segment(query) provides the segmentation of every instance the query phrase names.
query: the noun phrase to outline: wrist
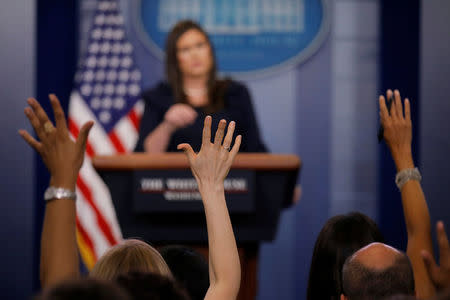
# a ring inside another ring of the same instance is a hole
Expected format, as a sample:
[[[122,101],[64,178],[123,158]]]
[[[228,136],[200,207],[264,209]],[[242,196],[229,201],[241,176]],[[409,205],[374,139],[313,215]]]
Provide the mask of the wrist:
[[[403,156],[405,157],[400,157],[396,159],[394,159],[397,171],[398,172],[399,172],[406,169],[413,169],[415,166],[413,160],[411,156]]]
[[[51,176],[49,186],[58,187],[66,189],[73,191],[75,191],[76,187],[76,182],[77,178],[73,179],[74,178],[66,178],[58,176]]]
[[[405,149],[393,151],[392,152],[393,159],[395,163],[398,172],[403,170],[406,169],[411,169],[415,167],[414,165],[414,161],[413,161],[411,149],[409,148],[410,149]]]
[[[408,169],[405,169],[397,173],[395,178],[395,182],[400,192],[405,183],[411,180],[415,180],[419,182],[421,181],[422,177],[418,169],[416,168],[412,168]]]
[[[199,190],[201,194],[223,194],[224,192],[224,187],[223,182],[221,183],[199,183],[198,186]]]

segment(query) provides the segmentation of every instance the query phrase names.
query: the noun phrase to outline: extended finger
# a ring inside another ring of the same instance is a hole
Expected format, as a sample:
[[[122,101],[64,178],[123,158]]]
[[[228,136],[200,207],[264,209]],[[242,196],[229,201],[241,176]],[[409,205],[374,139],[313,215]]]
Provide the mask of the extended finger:
[[[228,126],[227,132],[223,143],[223,148],[227,149],[228,151],[230,148],[230,147],[232,140],[235,128],[235,122],[233,121],[231,121]]]
[[[241,145],[242,137],[241,135],[238,135],[235,140],[233,147],[230,152],[231,155],[230,156],[231,161],[233,161],[235,157],[239,151],[240,145]]]
[[[218,128],[215,135],[214,144],[215,147],[219,147],[221,146],[224,135],[224,131],[226,126],[226,120],[222,119],[222,121],[221,119],[218,125]]]
[[[389,117],[389,113],[387,108],[384,96],[380,95],[382,96],[379,96],[379,102],[380,112],[380,116],[382,120],[383,121],[384,121]]]
[[[411,121],[410,104],[410,102],[408,98],[406,98],[405,101],[405,118],[407,121]]]
[[[205,121],[204,119],[204,124],[202,140],[202,146],[205,145],[209,145],[207,144],[211,143],[211,126],[212,120],[211,116],[206,116]]]
[[[55,118],[56,128],[61,129],[65,132],[67,132],[67,124],[64,112],[61,106],[58,98],[54,94],[50,94],[49,96],[50,102],[52,106]]]
[[[94,122],[93,121],[89,121],[84,124],[80,130],[80,131],[77,138],[76,143],[78,150],[82,152],[83,154],[85,151],[89,133],[92,128],[94,124]]]
[[[37,100],[33,98],[29,98],[27,101],[28,103],[32,108],[34,112],[39,120],[41,124],[45,124],[46,122],[50,121],[46,113],[42,107]]]
[[[396,103],[395,105],[396,100],[394,99],[393,98],[391,103],[389,113],[390,111],[390,117],[395,120],[396,119],[398,118],[397,110]]]
[[[183,143],[181,145],[180,143],[177,147],[178,150],[183,150],[184,152],[187,156],[189,162],[192,166],[193,159],[195,158],[195,153],[190,145],[191,144]]]
[[[34,112],[30,107],[26,107],[24,110],[25,115],[26,115],[30,122],[37,135],[42,142],[43,138],[44,140],[46,136],[44,129],[35,113]]]
[[[19,130],[19,133],[24,140],[33,148],[39,153],[40,153],[42,145],[41,143],[37,141],[25,130]]]
[[[445,231],[444,225],[442,221],[439,221],[436,226],[437,238],[439,246],[441,265],[443,261],[445,261],[450,262],[450,252],[449,254],[450,248],[448,238]]]
[[[395,106],[397,115],[398,118],[403,119],[403,106],[400,94],[401,93],[397,90],[395,90],[394,92],[395,104],[394,102]]]

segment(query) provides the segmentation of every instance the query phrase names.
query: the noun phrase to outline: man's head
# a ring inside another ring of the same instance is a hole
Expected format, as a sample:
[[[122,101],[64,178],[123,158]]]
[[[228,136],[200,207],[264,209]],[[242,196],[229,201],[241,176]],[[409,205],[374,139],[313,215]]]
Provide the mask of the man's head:
[[[414,295],[414,280],[412,268],[409,260],[405,254],[391,247],[381,243],[372,243],[356,252],[345,261],[343,268],[343,289],[344,293],[341,297],[341,299],[355,300],[362,299],[368,300],[373,299],[381,299],[388,296],[397,294]]]

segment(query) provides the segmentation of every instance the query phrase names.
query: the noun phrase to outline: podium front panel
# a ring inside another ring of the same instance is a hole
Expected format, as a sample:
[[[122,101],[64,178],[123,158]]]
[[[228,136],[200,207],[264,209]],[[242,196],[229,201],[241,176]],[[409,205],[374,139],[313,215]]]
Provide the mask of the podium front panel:
[[[101,176],[107,184],[111,192],[113,202],[124,238],[139,237],[149,242],[160,243],[207,243],[207,237],[206,222],[203,210],[179,212],[175,211],[157,212],[136,212],[133,201],[133,191],[135,187],[134,171],[114,171],[100,172]],[[269,241],[275,239],[280,213],[286,202],[290,201],[297,177],[297,172],[275,171],[259,171],[254,174],[254,206],[251,212],[229,212],[231,218],[236,239],[238,244],[250,242]],[[178,172],[178,170],[170,170],[169,172]],[[186,172],[190,172],[187,168]]]
[[[137,170],[133,172],[133,191],[132,195],[133,207],[133,212],[137,214],[154,213],[173,213],[177,214],[188,213],[203,213],[203,207],[200,192],[199,194],[197,183],[190,170]],[[253,171],[245,170],[231,170],[228,175],[224,183],[225,192],[228,209],[230,213],[250,213],[254,211],[255,207],[254,185],[255,175]]]

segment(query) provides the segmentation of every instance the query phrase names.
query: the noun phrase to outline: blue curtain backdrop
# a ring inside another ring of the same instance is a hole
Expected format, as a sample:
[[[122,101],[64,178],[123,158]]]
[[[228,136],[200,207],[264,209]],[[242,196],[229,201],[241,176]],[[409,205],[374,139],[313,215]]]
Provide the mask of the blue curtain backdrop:
[[[48,98],[48,93],[53,93],[58,96],[65,112],[67,113],[69,97],[72,89],[74,75],[77,61],[78,29],[78,0],[61,1],[55,0],[39,0],[37,3],[37,43],[36,52],[37,59],[36,78],[36,96],[46,112],[53,119],[52,111]],[[40,289],[39,276],[40,241],[44,210],[43,194],[49,183],[49,175],[47,169],[40,158],[36,153],[35,158],[36,169],[35,170],[36,181],[35,192],[35,220],[34,224],[35,236],[35,250],[33,270],[34,274],[33,287],[35,291]]]
[[[380,78],[380,93],[385,94],[386,89],[399,89],[403,97],[408,97],[411,101],[411,106],[413,125],[413,151],[415,164],[420,167],[419,139],[420,125],[419,113],[420,105],[419,69],[420,59],[419,52],[420,0],[405,0],[397,1],[381,0],[381,40],[380,63],[381,67]],[[388,149],[384,144],[379,146],[379,192],[378,196],[379,218],[378,222],[387,243],[397,248],[405,250],[407,241],[405,225],[399,192],[394,181],[396,170]]]

